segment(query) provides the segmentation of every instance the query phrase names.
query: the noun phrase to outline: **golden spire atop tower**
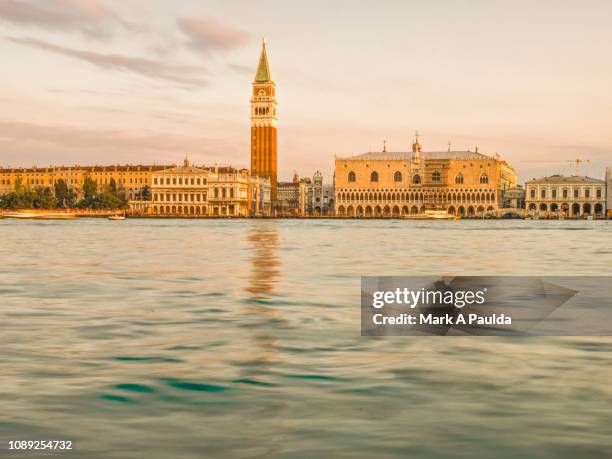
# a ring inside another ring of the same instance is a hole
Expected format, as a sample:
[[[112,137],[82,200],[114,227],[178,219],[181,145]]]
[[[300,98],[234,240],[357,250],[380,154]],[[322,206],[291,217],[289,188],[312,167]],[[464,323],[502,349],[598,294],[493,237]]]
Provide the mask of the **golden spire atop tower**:
[[[275,93],[275,84],[272,79],[267,54],[265,37],[262,42],[262,49],[253,85],[253,93],[250,101],[251,105],[251,171],[252,175],[269,178],[271,183],[271,194],[272,201],[276,201],[277,181],[277,103]]]

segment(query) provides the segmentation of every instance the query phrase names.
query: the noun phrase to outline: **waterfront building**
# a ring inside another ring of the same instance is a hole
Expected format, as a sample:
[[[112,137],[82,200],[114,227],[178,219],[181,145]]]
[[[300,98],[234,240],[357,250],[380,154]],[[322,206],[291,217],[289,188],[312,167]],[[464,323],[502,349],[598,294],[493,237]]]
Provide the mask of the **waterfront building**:
[[[323,177],[321,171],[316,171],[312,179],[312,201],[310,205],[310,212],[316,215],[320,215],[322,210],[323,190]]]
[[[252,178],[247,169],[237,169],[230,167],[198,167],[190,165],[187,158],[183,165],[169,168],[155,172],[152,177],[151,200],[133,200],[129,202],[130,211],[135,214],[148,215],[224,216],[244,217],[249,216],[268,215],[270,208],[270,180],[259,177]]]
[[[320,171],[316,171],[312,179],[312,193],[311,202],[309,206],[309,210],[312,215],[319,216],[334,215],[334,186],[330,184],[323,184],[323,176]]]
[[[278,182],[277,187],[277,198],[274,204],[275,216],[295,216],[302,215],[300,203],[300,180],[298,174],[295,173],[292,182]]]
[[[528,181],[525,186],[526,190],[525,202],[527,213],[532,216],[547,218],[565,216],[578,218],[584,216],[605,216],[605,181],[583,176],[568,176],[554,175]]]
[[[269,65],[265,39],[262,44],[262,49],[254,81],[252,85],[252,96],[250,100],[251,110],[251,175],[269,179],[272,187],[272,200],[276,202],[277,196],[277,103],[275,89],[275,83],[272,78]]]
[[[209,214],[215,216],[240,216],[244,217],[249,215],[251,207],[249,203],[249,184],[250,178],[249,171],[245,169],[238,170],[230,167],[215,167],[211,172],[209,179]]]
[[[406,215],[423,213],[427,210],[444,210],[449,213],[469,217],[490,215],[496,217],[502,202],[503,191],[517,186],[517,177],[513,167],[497,155],[490,156],[479,153],[477,147],[475,151],[453,151],[423,152],[417,133],[411,152],[388,152],[385,145],[382,152],[372,152],[350,157],[335,157],[335,203],[337,216],[362,217],[398,217]]]
[[[300,179],[296,174],[292,182],[279,183],[279,197],[280,203],[284,203],[287,197],[291,197],[292,208],[296,211],[291,215],[310,216],[320,216],[333,215],[333,209],[335,197],[333,185],[323,184],[323,176],[320,171],[316,171],[312,178],[306,177]],[[284,189],[283,194],[284,198],[280,200],[281,187]]]
[[[325,184],[323,187],[322,206],[321,210],[321,214],[326,216],[331,215],[335,215],[335,189],[334,184]]]
[[[113,187],[119,192],[124,193],[127,199],[135,199],[141,196],[146,187],[151,187],[153,174],[158,171],[166,169],[171,166],[163,165],[122,165],[100,166],[67,166],[41,168],[37,167],[27,168],[0,168],[0,194],[5,194],[13,192],[18,181],[24,186],[31,189],[35,189],[40,187],[53,189],[55,184],[62,179],[78,196],[82,198],[82,188],[85,177],[89,177],[96,182],[99,190],[109,190]]]
[[[607,167],[605,176],[606,184],[606,204],[608,216],[612,218],[612,167]]]
[[[512,210],[520,210],[525,208],[525,190],[522,186],[518,185],[517,186],[504,190],[502,194],[502,208]]]
[[[309,177],[305,177],[300,179],[299,188],[299,197],[300,215],[304,216],[311,215],[312,211],[313,191],[312,181]]]
[[[255,217],[269,217],[272,213],[272,198],[271,200],[272,190],[271,183],[269,178],[253,176],[249,175],[250,183],[249,206],[250,204],[250,216]]]
[[[133,200],[129,201],[130,210],[152,215],[170,214],[175,215],[179,214],[202,215],[208,215],[208,182],[210,171],[191,166],[186,159],[184,165],[172,167],[154,173],[152,179],[151,200]]]
[[[333,185],[323,184],[323,176],[320,171],[316,171],[312,178],[308,177],[301,178],[295,173],[292,182],[278,182],[278,196],[274,206],[276,216],[320,216],[333,215],[334,201],[335,198]]]

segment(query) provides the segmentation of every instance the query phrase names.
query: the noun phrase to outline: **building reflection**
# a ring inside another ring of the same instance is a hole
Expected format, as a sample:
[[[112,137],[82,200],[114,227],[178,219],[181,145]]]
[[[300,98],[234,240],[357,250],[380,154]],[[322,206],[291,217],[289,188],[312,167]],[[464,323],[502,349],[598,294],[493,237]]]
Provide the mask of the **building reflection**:
[[[277,229],[277,222],[271,221],[255,221],[250,227],[247,238],[249,243],[251,272],[246,289],[247,297],[246,305],[243,310],[244,315],[249,318],[245,336],[251,344],[244,348],[245,357],[240,364],[242,379],[268,384],[275,384],[273,370],[280,362],[283,329],[288,328],[288,321],[283,317],[284,312],[278,303],[276,291],[277,283],[280,276],[280,259],[277,253],[279,242],[279,235]],[[268,416],[275,417],[284,409],[282,405],[274,405],[269,408]]]
[[[252,252],[251,259],[252,271],[247,290],[253,302],[266,302],[271,300],[274,292],[275,284],[279,276],[280,261],[277,255],[278,241],[279,236],[276,227],[276,222],[257,222],[251,229],[248,236]]]

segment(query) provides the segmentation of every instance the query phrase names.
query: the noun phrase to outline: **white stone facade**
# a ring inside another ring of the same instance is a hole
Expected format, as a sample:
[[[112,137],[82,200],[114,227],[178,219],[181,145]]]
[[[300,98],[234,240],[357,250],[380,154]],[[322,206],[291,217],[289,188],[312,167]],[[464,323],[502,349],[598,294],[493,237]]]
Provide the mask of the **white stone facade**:
[[[169,216],[186,216],[243,217],[269,214],[270,205],[270,183],[268,179],[252,178],[246,169],[239,170],[229,167],[194,167],[186,160],[184,165],[163,170],[152,174],[151,201],[129,201],[130,209],[134,214]]]
[[[604,181],[588,177],[576,176],[566,176],[555,175],[526,182],[525,191],[525,207],[528,214],[542,218],[557,217],[568,217],[577,218],[589,216],[604,216],[606,212],[605,187]]]

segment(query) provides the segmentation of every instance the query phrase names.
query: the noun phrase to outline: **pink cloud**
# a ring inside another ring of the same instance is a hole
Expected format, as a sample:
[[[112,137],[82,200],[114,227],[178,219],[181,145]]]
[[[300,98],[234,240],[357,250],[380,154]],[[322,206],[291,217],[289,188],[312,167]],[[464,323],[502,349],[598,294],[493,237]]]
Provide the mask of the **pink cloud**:
[[[10,0],[0,0],[0,19],[19,25],[32,26],[53,30],[70,31],[77,31],[90,38],[101,39],[107,38],[111,35],[112,29],[118,26],[130,28],[131,26],[120,18],[116,13],[96,0],[47,0],[38,2]]]
[[[200,67],[181,65],[174,65],[161,61],[115,54],[108,54],[62,47],[39,39],[26,37],[22,38],[10,37],[6,40],[19,44],[61,55],[84,61],[101,68],[111,70],[125,71],[156,79],[161,79],[177,83],[183,87],[206,87],[208,82],[197,76],[205,71]]]
[[[208,55],[220,51],[230,51],[244,46],[250,41],[250,34],[246,32],[221,23],[215,19],[210,17],[201,19],[189,18],[178,18],[177,23],[179,28],[189,39],[189,46],[193,49],[202,54]]]

